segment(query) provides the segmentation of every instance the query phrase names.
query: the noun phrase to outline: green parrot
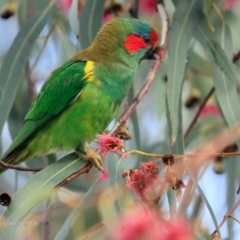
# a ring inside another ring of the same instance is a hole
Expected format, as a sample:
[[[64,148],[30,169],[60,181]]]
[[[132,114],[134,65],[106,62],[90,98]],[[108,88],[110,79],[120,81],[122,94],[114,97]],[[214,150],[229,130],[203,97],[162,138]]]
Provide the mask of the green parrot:
[[[91,45],[87,48],[80,51],[68,61],[51,73],[31,107],[24,120],[25,122],[23,127],[18,135],[4,155],[1,160],[9,164],[17,164],[32,158],[61,151],[69,151],[74,149],[81,159],[92,162],[97,169],[103,170],[101,157],[96,151],[88,146],[98,133],[102,133],[115,116],[120,106],[132,83],[137,68],[140,61],[144,59],[155,59],[154,56],[159,51],[158,42],[158,35],[149,25],[137,19],[116,18],[111,21],[102,27]],[[0,165],[0,172],[6,170]]]

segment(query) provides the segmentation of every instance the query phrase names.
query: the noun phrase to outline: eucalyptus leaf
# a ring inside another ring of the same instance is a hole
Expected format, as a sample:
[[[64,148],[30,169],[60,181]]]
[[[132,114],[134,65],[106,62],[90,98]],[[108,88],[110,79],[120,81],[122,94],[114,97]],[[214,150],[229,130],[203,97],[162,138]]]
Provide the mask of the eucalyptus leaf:
[[[199,26],[198,25],[197,30],[194,35],[197,40],[207,52],[211,58],[226,76],[228,79],[232,81],[235,85],[239,85],[239,83],[235,74],[235,73],[232,68],[231,64],[226,55],[222,47],[223,47],[219,42],[220,40],[215,39],[213,34],[211,33],[205,20],[203,20]],[[225,31],[223,28],[223,34],[220,38],[224,38]],[[224,25],[225,27],[225,22]]]
[[[185,169],[187,172],[190,178],[190,181],[194,184],[200,195],[202,199],[202,200],[205,204],[210,214],[216,229],[220,237],[221,237],[220,231],[219,229],[217,220],[214,212],[213,211],[213,210],[208,200],[200,186],[199,187],[198,181],[193,174],[189,168],[186,163],[184,163],[185,167]]]
[[[55,237],[54,240],[62,240],[66,239],[67,236],[70,229],[80,215],[83,211],[86,204],[93,195],[94,192],[100,182],[101,181],[97,180],[88,191],[85,195],[84,197],[77,207],[70,213],[62,226]]]
[[[20,82],[21,76],[23,69],[31,51],[32,47],[40,33],[48,21],[52,11],[53,5],[51,2],[46,9],[30,18],[26,24],[22,28],[16,37],[5,58],[2,65],[0,72],[0,107],[1,111],[0,118],[0,132],[2,132],[3,126],[6,120],[9,113],[17,91]]]
[[[134,111],[131,116],[132,124],[133,122],[134,134],[134,138],[136,142],[136,145],[137,149],[141,149],[141,140],[140,131],[139,120],[138,116],[137,111]],[[128,101],[130,104],[133,100],[135,96],[134,92],[134,88],[133,85],[132,85],[128,94]]]
[[[56,162],[45,168],[41,171],[32,176],[30,180],[26,184],[23,188],[22,188],[13,196],[12,201],[7,210],[5,211],[4,216],[9,222],[18,222],[22,220],[31,209],[48,198],[54,193],[52,189],[61,182],[72,174],[86,166],[86,161],[78,159],[77,155],[73,153],[68,155]],[[6,227],[0,233],[0,239],[11,239],[9,236],[14,232],[12,227]],[[16,230],[16,228],[13,229]]]
[[[197,26],[199,22],[203,16],[201,2],[197,0],[193,0],[189,1],[179,1],[176,5],[176,10],[174,14],[173,19],[171,30],[169,36],[169,47],[168,51],[169,57],[169,61],[170,65],[168,69],[167,101],[167,105],[169,110],[170,120],[169,124],[171,129],[171,140],[172,144],[176,141],[178,129],[179,123],[180,125],[179,105],[182,88],[182,85],[184,77],[186,64],[186,59],[189,43]]]
[[[224,116],[229,126],[231,126],[235,124],[240,121],[240,110],[239,97],[236,86],[233,82],[228,80],[228,78],[229,74],[220,70],[216,63],[213,63],[213,74],[215,86],[217,97],[219,103]],[[221,46],[221,50],[222,49],[226,52],[231,53],[232,51],[231,40],[231,33],[226,23],[223,23],[223,24],[220,29],[221,29],[221,34],[217,34],[216,39],[220,42]],[[238,147],[239,149],[240,147],[240,141],[237,141]],[[232,57],[230,53],[228,58]]]
[[[87,0],[85,4],[81,14],[80,17],[80,41],[82,48],[86,48],[87,47],[91,44],[102,25],[105,0]]]
[[[238,176],[237,165],[239,165],[239,157],[235,157],[233,156],[224,161],[227,161],[226,168],[227,181],[227,185],[226,190],[227,188],[227,209],[231,209],[235,202],[235,191],[236,193],[235,186],[236,176]],[[233,221],[228,221],[227,224],[228,229],[229,239],[233,239],[233,234],[234,230],[233,225]]]
[[[29,0],[20,0],[22,1],[18,1],[17,14],[18,19],[20,26],[22,26],[26,23],[28,15],[28,8]]]
[[[24,71],[23,77],[21,77],[19,88],[17,90],[16,96],[12,107],[7,122],[8,120],[8,127],[11,136],[13,140],[18,134],[23,125],[24,119],[25,116],[30,106],[31,102],[29,88],[27,80],[26,82],[27,74],[26,76],[26,71]]]
[[[179,122],[177,130],[177,135],[175,140],[173,144],[170,144],[170,150],[172,154],[175,154],[184,153],[184,148],[183,135],[182,122],[182,118],[181,101],[179,101],[179,109],[178,114]],[[166,112],[167,122],[170,122],[170,113],[168,108],[166,106]],[[172,125],[170,124],[168,124],[168,130],[169,136],[172,136]],[[172,202],[171,200],[168,201]],[[167,104],[167,99],[166,102]]]

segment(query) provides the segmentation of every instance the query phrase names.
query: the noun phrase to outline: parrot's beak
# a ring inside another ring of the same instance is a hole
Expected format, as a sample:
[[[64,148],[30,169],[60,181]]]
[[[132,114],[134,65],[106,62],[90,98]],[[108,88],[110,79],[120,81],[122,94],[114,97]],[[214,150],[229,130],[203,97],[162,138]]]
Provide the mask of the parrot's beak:
[[[161,46],[157,46],[154,48],[149,49],[149,50],[146,55],[145,58],[146,59],[153,60],[160,59],[158,58],[162,59],[164,55],[164,51],[162,47]]]

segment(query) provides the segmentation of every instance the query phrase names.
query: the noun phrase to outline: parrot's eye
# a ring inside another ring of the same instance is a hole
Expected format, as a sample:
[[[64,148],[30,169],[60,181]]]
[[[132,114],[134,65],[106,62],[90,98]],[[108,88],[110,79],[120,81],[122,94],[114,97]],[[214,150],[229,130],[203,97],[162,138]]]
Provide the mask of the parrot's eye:
[[[148,45],[151,44],[151,38],[150,40],[149,36],[144,36],[143,38],[144,42]]]

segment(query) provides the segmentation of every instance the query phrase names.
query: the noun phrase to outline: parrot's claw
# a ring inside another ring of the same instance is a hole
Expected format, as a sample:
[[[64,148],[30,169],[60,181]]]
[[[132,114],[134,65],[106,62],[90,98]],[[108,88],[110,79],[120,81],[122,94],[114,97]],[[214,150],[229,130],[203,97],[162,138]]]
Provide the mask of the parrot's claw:
[[[126,127],[120,127],[118,131],[116,133],[117,136],[119,136],[119,138],[126,141],[127,140],[133,139],[132,138],[132,137],[129,131]]]
[[[83,152],[82,152],[78,150],[76,150],[76,154],[82,159],[86,161],[90,161],[99,171],[104,171],[103,167],[102,166],[102,160],[100,156],[95,150],[91,148],[87,148],[84,154]]]

